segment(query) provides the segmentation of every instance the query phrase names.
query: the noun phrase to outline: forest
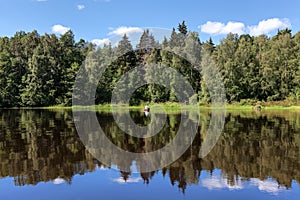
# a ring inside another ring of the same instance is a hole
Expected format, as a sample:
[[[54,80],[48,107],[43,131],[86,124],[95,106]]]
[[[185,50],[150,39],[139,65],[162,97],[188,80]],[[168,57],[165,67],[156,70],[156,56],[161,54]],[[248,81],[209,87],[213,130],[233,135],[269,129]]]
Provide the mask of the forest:
[[[242,102],[288,101],[297,104],[300,99],[300,32],[293,34],[291,29],[278,30],[277,34],[273,36],[262,35],[257,36],[229,34],[216,45],[212,39],[202,42],[198,32],[190,31],[183,20],[177,28],[173,28],[171,35],[160,42],[156,40],[149,30],[144,31],[136,48],[132,45],[128,36],[124,35],[117,45],[110,44],[99,47],[83,39],[76,41],[74,35],[71,30],[62,35],[48,34],[41,35],[36,31],[28,32],[20,31],[11,37],[0,37],[0,107],[36,107],[60,105],[67,106],[72,105],[72,96],[76,75],[88,56],[92,54],[99,59],[111,60],[98,84],[95,99],[96,104],[110,103],[113,88],[123,74],[138,66],[146,66],[150,63],[157,63],[165,65],[174,69],[186,77],[196,93],[190,100],[205,104],[210,103],[211,99],[203,75],[186,60],[172,52],[181,52],[187,54],[199,55],[204,50],[209,53],[222,77],[226,92],[227,103]],[[173,91],[156,84],[151,84],[140,87],[135,91],[130,100],[130,105],[137,105],[143,102],[174,102],[178,101]],[[200,58],[199,66],[207,65],[206,60]],[[145,79],[147,79],[147,66],[145,68]],[[174,79],[171,84],[176,85],[176,80]],[[128,84],[133,84],[132,80],[128,80]],[[170,51],[160,50],[169,49]]]

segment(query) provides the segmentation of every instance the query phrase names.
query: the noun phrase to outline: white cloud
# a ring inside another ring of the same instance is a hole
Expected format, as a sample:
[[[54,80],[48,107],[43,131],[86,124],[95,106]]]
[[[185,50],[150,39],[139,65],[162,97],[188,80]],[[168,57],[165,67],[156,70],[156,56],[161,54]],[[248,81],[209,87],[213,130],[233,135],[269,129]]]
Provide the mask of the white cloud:
[[[52,32],[54,33],[61,34],[65,34],[66,32],[70,30],[70,28],[68,27],[63,26],[59,24],[55,25],[52,27]]]
[[[122,26],[120,27],[116,28],[118,29],[112,30],[111,33],[110,31],[108,35],[118,35],[123,36],[125,34],[129,35],[133,33],[142,33],[143,31],[143,29],[138,27],[130,27]]]
[[[114,179],[113,178],[113,182],[115,182],[120,184],[133,183],[137,183],[143,180],[141,179],[143,178],[137,177],[139,178],[130,178],[125,181],[121,176],[120,178]]]
[[[38,2],[47,2],[49,0],[35,0]]]
[[[77,5],[77,9],[79,10],[83,10],[85,7],[85,5]]]
[[[214,177],[207,178],[202,181],[202,185],[210,190],[219,189],[227,188],[231,190],[243,189],[243,187],[239,180],[237,184],[236,182],[236,185],[230,185],[228,184],[228,180],[226,179],[216,177],[212,176]]]
[[[219,22],[213,22],[209,21],[204,24],[198,27],[200,28],[202,32],[207,33],[213,35],[218,35],[232,33],[243,34],[244,32],[245,26],[243,23],[239,22],[229,22],[226,24]]]
[[[240,177],[237,178],[235,185],[230,185],[228,184],[228,180],[229,179],[220,177],[212,176],[213,177],[207,178],[202,180],[202,185],[210,190],[222,189],[226,189],[233,190],[242,189],[247,187],[246,182],[241,181]],[[261,191],[267,192],[272,194],[277,196],[279,192],[284,190],[285,189],[280,186],[279,186],[277,182],[269,180],[261,180],[257,178],[251,178],[248,186],[252,186],[256,187]]]
[[[65,180],[61,178],[57,178],[53,180],[52,183],[56,185],[57,185],[61,184],[65,182]]]
[[[270,18],[272,19],[263,20],[258,23],[258,25],[250,26],[248,27],[249,31],[249,35],[250,34],[255,36],[263,34],[267,34],[273,31],[278,29],[287,28],[291,26],[291,24],[289,20],[288,19]]]
[[[95,39],[91,41],[92,43],[98,46],[102,46],[106,44],[107,46],[110,42],[111,41],[107,38],[103,38],[105,39]]]
[[[98,166],[100,165],[96,165],[96,168],[94,169],[99,170],[106,170],[104,171],[109,170],[109,168],[102,165]]]
[[[282,188],[278,186],[278,183],[267,180],[265,180],[263,181],[256,178],[252,178],[254,179],[251,179],[251,184],[258,187],[259,190],[274,194],[276,195],[281,189],[282,191]]]
[[[223,28],[222,33],[225,34],[232,33],[243,34],[244,32],[245,25],[243,23],[239,22],[228,22],[226,26]]]
[[[200,31],[206,33],[211,34],[216,34],[220,33],[222,29],[224,26],[224,24],[219,22],[214,22],[208,21],[207,23],[202,25],[197,28],[199,28],[202,30]]]
[[[273,31],[278,29],[287,28],[291,26],[289,19],[270,18],[272,19],[268,19],[260,21],[257,25],[245,26],[245,24],[241,22],[231,22],[231,21],[226,24],[219,22],[214,22],[208,21],[204,24],[197,27],[201,29],[201,32],[206,33],[212,35],[222,35],[230,33],[236,33],[240,35],[243,34],[247,33],[255,36],[263,34],[268,34]]]

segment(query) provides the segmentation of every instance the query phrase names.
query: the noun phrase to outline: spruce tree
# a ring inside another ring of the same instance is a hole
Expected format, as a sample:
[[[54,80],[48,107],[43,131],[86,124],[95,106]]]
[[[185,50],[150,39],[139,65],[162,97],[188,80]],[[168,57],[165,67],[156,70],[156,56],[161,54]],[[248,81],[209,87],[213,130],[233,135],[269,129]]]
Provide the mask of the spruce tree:
[[[183,20],[181,24],[179,22],[178,29],[178,30],[181,34],[186,35],[187,35],[188,31],[186,24],[185,26],[185,21]]]

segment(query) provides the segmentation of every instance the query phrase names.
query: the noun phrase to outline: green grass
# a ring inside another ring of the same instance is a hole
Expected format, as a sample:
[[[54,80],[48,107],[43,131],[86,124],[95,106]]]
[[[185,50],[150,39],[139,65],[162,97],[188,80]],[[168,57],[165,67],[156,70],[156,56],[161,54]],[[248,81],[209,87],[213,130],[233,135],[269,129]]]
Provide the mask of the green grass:
[[[212,109],[223,109],[225,108],[223,106],[217,106],[219,105],[214,106],[210,105],[200,105],[199,107],[192,105],[181,105],[177,103],[160,103],[158,104],[149,104],[150,107],[153,111],[156,107],[156,112],[160,112],[177,113],[184,111],[195,111],[198,109],[202,110],[206,110],[208,111]],[[271,106],[262,106],[262,110],[260,111],[278,111],[282,110],[295,111],[299,111],[300,113],[300,106],[275,106],[269,105]],[[243,105],[227,104],[225,107],[226,111],[250,111],[254,111],[254,106],[250,105]],[[96,105],[95,107],[91,106],[76,107],[80,110],[83,109],[89,109],[106,112],[110,112],[111,110],[111,106],[110,104],[107,104],[103,105]],[[144,106],[145,105],[139,105],[137,106],[130,106],[129,109],[132,110],[143,110]],[[116,105],[117,106],[115,108],[119,111],[126,111],[126,105]],[[162,108],[157,108],[157,106],[159,106]]]
[[[223,109],[225,107],[216,105],[217,106],[207,105],[200,105],[199,107],[192,105],[181,104],[177,103],[173,103],[167,102],[168,103],[149,104],[150,108],[154,109],[155,107],[156,109],[156,111],[160,111],[164,112],[163,109],[167,112],[195,111],[198,107],[201,110],[219,109]],[[107,112],[111,112],[112,109],[111,104],[101,104],[103,105],[87,106],[60,106],[38,107],[32,107],[10,108],[13,109],[39,109],[58,110],[62,109],[89,110],[93,110]],[[300,113],[300,106],[296,105],[277,105],[267,104],[263,105],[262,103],[262,111],[276,111],[280,110],[299,111]],[[233,110],[238,111],[253,111],[253,105],[228,104],[227,104],[225,108],[229,111]],[[119,111],[126,111],[127,105],[123,104],[118,104],[115,108]],[[130,106],[129,109],[132,110],[143,110],[144,106],[145,105],[139,105],[137,106]],[[160,108],[156,108],[158,106],[162,107]]]
[[[300,111],[300,106],[266,106],[265,109],[268,110],[291,110]]]

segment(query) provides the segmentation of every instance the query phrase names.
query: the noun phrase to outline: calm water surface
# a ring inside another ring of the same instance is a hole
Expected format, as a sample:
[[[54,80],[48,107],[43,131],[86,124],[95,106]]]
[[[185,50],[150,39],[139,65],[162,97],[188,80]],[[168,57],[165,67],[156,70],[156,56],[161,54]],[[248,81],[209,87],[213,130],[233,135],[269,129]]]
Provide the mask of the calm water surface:
[[[51,111],[47,110],[0,110],[0,199],[6,200],[13,199],[47,200],[59,199],[70,200],[85,199],[219,199],[299,199],[300,193],[300,113],[284,111],[278,112],[231,112],[227,112],[225,126],[221,136],[212,151],[205,158],[200,159],[198,155],[207,127],[210,121],[210,113],[201,113],[198,133],[191,146],[177,161],[161,170],[149,173],[132,173],[117,171],[118,163],[113,163],[109,166],[104,166],[86,150],[77,133],[70,110]],[[113,143],[128,151],[141,152],[155,150],[165,145],[173,138],[180,123],[180,114],[168,114],[167,122],[161,132],[151,139],[138,139],[123,133],[115,123],[112,114],[99,112],[97,115],[100,125]],[[143,116],[141,112],[135,111],[130,114],[137,124],[144,125],[148,124],[150,119]],[[190,113],[185,113],[188,117]]]

